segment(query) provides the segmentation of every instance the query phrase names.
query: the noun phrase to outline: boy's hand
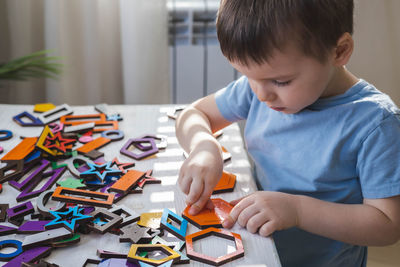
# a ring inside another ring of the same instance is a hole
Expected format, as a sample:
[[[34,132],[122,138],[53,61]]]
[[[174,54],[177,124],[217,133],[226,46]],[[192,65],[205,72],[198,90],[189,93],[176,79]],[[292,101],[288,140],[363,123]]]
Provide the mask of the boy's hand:
[[[186,204],[192,206],[189,210],[189,214],[194,215],[203,209],[207,204],[207,208],[213,208],[211,200],[209,200],[214,188],[221,177],[223,166],[223,161],[220,149],[214,142],[206,142],[206,141],[191,151],[188,157],[184,162],[180,170],[178,181],[181,190],[187,195]]]
[[[254,233],[258,231],[261,236],[269,236],[275,231],[289,228],[298,225],[298,217],[295,198],[296,196],[284,193],[265,191],[259,191],[245,197],[231,202],[231,204],[235,205],[231,212],[229,217],[223,222],[223,227],[230,228],[234,225],[236,221],[243,227],[246,227],[249,232]]]

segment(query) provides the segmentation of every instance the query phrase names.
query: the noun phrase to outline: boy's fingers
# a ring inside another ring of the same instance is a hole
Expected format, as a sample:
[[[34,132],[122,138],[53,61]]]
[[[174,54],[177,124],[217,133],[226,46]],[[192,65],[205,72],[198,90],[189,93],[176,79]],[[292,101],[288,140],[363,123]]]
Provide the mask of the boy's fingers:
[[[193,178],[190,186],[190,190],[187,197],[186,202],[187,205],[193,205],[197,202],[203,191],[203,187],[204,187],[202,179],[197,178]],[[191,207],[194,208],[196,207]]]
[[[212,199],[208,199],[207,203],[206,204],[206,208],[210,210],[214,209],[214,205],[212,201],[210,200]]]
[[[183,193],[187,195],[189,193],[191,182],[192,184],[192,177],[185,177],[183,176],[178,178],[178,183],[180,188]]]
[[[222,227],[230,228],[234,225],[238,218],[240,214],[245,208],[251,204],[251,200],[248,198],[244,198],[234,206],[231,211],[228,217],[228,218],[225,219],[222,225],[224,226]]]
[[[276,230],[274,224],[270,221],[267,222],[260,227],[259,232],[260,235],[266,237],[270,235]]]
[[[230,204],[234,206],[238,203],[244,198],[246,197],[242,197],[237,199],[236,199],[229,202]]]
[[[212,191],[206,186],[203,191],[202,194],[198,200],[198,201],[193,204],[191,209],[190,208],[189,213],[190,215],[194,215],[196,214],[204,208],[210,200],[210,198]],[[192,210],[193,213],[191,213],[191,210]]]

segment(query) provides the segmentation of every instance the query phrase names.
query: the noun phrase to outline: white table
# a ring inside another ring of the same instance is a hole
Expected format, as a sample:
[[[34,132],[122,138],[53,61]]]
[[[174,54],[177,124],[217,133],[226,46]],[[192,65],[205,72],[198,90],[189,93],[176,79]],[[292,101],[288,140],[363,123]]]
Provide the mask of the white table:
[[[125,136],[123,140],[110,143],[99,150],[104,153],[107,161],[117,156],[121,162],[136,162],[135,169],[143,171],[153,168],[153,176],[162,180],[162,184],[154,184],[146,185],[142,194],[131,194],[120,201],[117,205],[126,205],[139,213],[163,211],[164,207],[181,214],[185,207],[185,195],[181,192],[176,184],[180,167],[184,159],[183,151],[177,142],[175,135],[174,121],[166,116],[167,111],[171,110],[172,106],[140,105],[117,105],[112,107],[120,113],[124,120],[119,123],[119,128],[124,132]],[[234,124],[223,130],[223,136],[219,139],[232,155],[232,160],[224,166],[224,170],[237,174],[237,182],[234,192],[214,195],[228,201],[244,196],[256,190],[256,186],[252,177],[250,164],[246,154],[238,125]],[[81,266],[87,258],[97,258],[95,249],[102,249],[127,253],[130,247],[129,243],[120,243],[118,236],[107,233],[103,235],[92,233],[88,235],[81,235],[80,243],[70,247],[54,249],[50,256],[45,258],[50,262],[65,266]],[[251,266],[258,265],[271,267],[280,266],[279,258],[273,240],[250,233],[236,224],[231,231],[241,235],[245,251],[245,256],[230,263],[223,266]],[[145,134],[162,134],[168,136],[168,146],[166,150],[160,152],[153,158],[137,161],[122,155],[119,151],[128,139],[142,136]],[[0,104],[0,130],[12,130],[14,135],[12,139],[0,142],[5,151],[1,154],[0,158],[21,141],[19,136],[39,136],[43,127],[21,127],[13,121],[12,117],[24,111],[28,111],[33,114],[33,106],[23,105],[6,105]],[[195,242],[195,248],[200,250],[204,253],[215,256],[224,255],[227,251],[231,251],[233,242],[212,236]],[[15,198],[19,192],[5,183],[0,198],[0,203],[9,203],[11,208],[16,203]],[[97,114],[93,106],[73,106],[73,115],[90,114]],[[23,240],[24,236],[17,234],[0,237],[0,240],[11,239]],[[195,226],[189,224],[188,233],[193,233],[199,231]],[[190,266],[203,266],[204,264],[191,260]],[[67,177],[73,177],[67,170],[60,181]],[[7,226],[7,223],[0,223]]]

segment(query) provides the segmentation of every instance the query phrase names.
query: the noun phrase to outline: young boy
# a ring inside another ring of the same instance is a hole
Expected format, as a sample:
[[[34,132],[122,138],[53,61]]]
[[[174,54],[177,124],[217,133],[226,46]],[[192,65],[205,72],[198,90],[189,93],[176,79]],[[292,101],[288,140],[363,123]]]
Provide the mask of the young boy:
[[[220,144],[213,138],[212,133],[236,121],[246,120],[245,137],[247,148],[255,163],[258,182],[262,190],[232,202],[235,206],[223,225],[228,228],[237,223],[251,232],[266,236],[273,235],[283,266],[366,266],[367,246],[382,246],[396,243],[400,235],[400,111],[387,96],[365,81],[357,78],[345,68],[353,51],[353,0],[222,0],[217,20],[218,36],[223,53],[234,67],[244,76],[216,93],[196,101],[179,116],[176,126],[177,136],[181,145],[189,154],[181,169],[178,182],[181,189],[187,195],[187,204],[191,206],[190,213],[195,214],[210,203],[209,198],[221,175],[223,163]]]

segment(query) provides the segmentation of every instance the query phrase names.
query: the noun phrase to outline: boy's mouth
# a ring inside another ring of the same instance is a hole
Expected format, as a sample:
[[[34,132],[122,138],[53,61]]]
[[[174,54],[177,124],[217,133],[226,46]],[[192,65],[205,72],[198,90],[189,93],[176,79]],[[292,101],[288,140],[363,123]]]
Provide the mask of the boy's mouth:
[[[269,107],[272,109],[276,111],[282,111],[286,109],[283,107]]]

